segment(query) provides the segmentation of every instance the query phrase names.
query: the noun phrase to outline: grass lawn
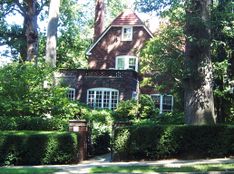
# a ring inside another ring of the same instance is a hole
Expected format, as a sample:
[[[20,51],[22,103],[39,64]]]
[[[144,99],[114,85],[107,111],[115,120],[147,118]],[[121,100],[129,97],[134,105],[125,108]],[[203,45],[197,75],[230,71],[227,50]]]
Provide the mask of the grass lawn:
[[[45,168],[40,168],[24,167],[15,168],[7,167],[4,167],[0,168],[0,174],[53,174],[55,172],[59,171],[59,169]]]
[[[172,167],[154,166],[120,166],[102,167],[96,167],[91,169],[90,172],[91,173],[112,173],[110,172],[117,173],[137,173],[164,172],[198,172],[217,171],[234,171],[234,164],[204,164],[200,165],[187,166],[179,167]]]

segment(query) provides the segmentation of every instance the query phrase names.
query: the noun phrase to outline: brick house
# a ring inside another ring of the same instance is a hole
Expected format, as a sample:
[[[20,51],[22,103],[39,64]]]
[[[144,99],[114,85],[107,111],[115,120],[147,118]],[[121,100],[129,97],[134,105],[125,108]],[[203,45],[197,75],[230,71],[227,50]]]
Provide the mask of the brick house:
[[[136,14],[130,10],[126,10],[117,17],[114,20],[103,32],[102,30],[103,26],[102,21],[96,22],[94,41],[87,52],[88,60],[88,69],[61,70],[56,78],[62,79],[63,83],[67,84],[70,89],[69,94],[69,98],[79,100],[93,108],[115,109],[119,101],[123,100],[136,99],[140,92],[139,85],[141,78],[139,74],[140,51],[144,45],[153,35]],[[163,100],[162,96],[157,94],[153,94],[152,97],[156,102],[162,113],[163,109],[163,103],[168,101],[170,105],[168,109],[172,109],[173,97],[165,98],[165,102]]]

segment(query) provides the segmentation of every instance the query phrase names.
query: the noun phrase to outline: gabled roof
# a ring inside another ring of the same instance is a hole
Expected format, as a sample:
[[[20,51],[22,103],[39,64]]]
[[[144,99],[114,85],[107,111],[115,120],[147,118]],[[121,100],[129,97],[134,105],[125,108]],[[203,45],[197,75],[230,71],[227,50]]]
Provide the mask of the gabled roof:
[[[90,47],[86,53],[88,55],[92,54],[91,53],[91,51],[97,44],[105,35],[110,29],[112,27],[128,25],[135,26],[140,26],[144,27],[144,28],[151,37],[153,37],[153,34],[151,32],[144,24],[141,20],[133,11],[129,10],[126,10],[123,12],[113,20],[113,21],[99,37]]]
[[[144,25],[144,24],[136,14],[130,10],[127,10],[123,12],[115,19],[114,20],[111,24],[112,25]]]

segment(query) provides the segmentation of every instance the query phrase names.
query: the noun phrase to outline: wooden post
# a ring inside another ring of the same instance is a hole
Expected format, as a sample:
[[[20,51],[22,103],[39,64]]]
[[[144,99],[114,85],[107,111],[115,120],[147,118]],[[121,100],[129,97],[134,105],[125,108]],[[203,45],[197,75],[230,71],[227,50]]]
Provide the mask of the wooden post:
[[[69,131],[72,132],[76,132],[78,135],[79,152],[78,158],[80,162],[81,161],[86,160],[88,155],[87,148],[88,131],[88,129],[87,122],[84,120],[70,120],[69,123]]]

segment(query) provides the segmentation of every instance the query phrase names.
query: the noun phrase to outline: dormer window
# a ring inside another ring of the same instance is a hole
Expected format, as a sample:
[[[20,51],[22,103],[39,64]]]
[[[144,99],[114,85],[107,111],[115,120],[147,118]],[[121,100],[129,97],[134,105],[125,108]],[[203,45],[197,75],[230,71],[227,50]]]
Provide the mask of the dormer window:
[[[133,28],[130,26],[125,26],[123,27],[122,28],[122,41],[132,41],[133,32]]]

